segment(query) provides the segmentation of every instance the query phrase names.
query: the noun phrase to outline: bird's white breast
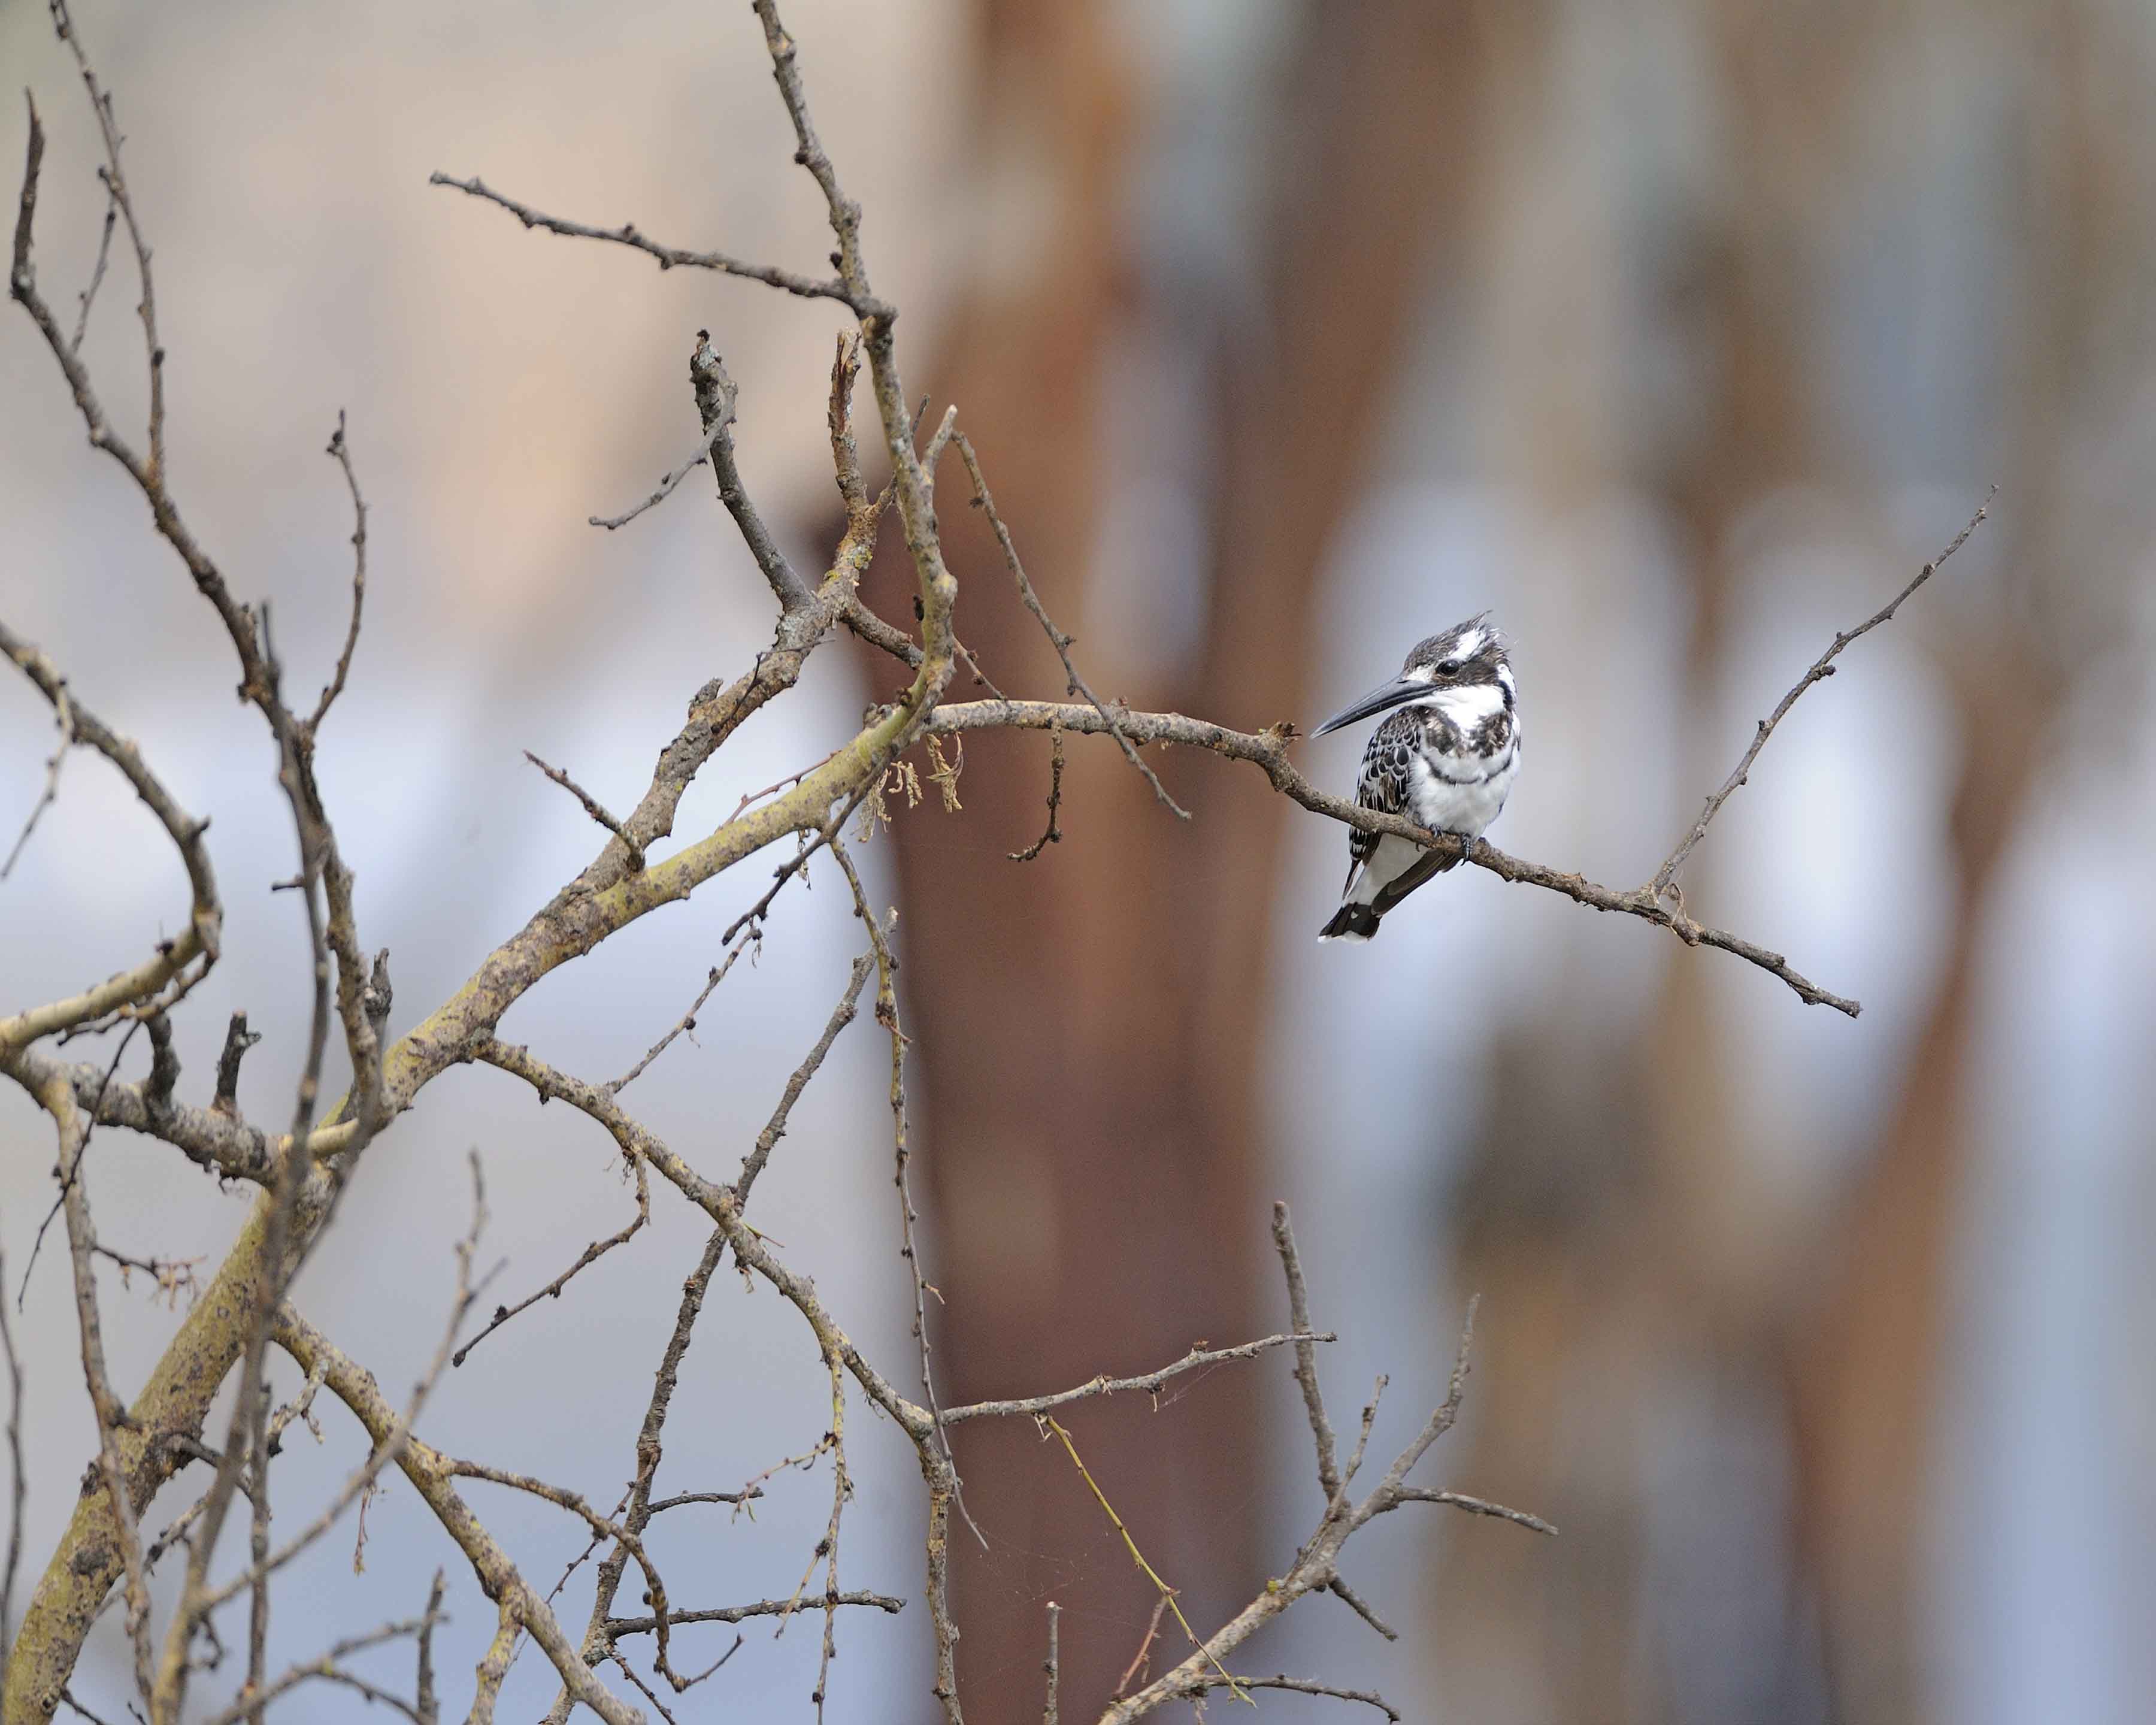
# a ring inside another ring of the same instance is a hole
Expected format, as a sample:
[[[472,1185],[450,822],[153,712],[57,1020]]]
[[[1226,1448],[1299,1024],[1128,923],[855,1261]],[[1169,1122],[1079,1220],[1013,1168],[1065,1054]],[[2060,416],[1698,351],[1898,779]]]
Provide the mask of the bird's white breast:
[[[1519,727],[1517,713],[1503,747],[1486,757],[1473,752],[1417,754],[1410,766],[1409,788],[1414,819],[1431,829],[1479,835],[1498,817],[1517,773],[1519,758]],[[1504,708],[1504,692],[1491,685],[1436,692],[1425,701],[1450,721],[1463,739],[1471,739],[1480,726]]]
[[[1517,771],[1517,749],[1509,747],[1499,757],[1476,767],[1476,775],[1462,781],[1440,773],[1426,758],[1419,756],[1411,765],[1411,790],[1414,819],[1433,830],[1479,835],[1498,817]]]

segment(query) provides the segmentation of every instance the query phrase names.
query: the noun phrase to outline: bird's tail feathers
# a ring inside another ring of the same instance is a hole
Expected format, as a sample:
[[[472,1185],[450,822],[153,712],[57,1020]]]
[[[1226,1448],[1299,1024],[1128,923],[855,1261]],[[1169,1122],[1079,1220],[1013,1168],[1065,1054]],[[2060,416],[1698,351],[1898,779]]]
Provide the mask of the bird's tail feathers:
[[[1318,936],[1320,941],[1344,940],[1358,943],[1367,942],[1375,934],[1380,922],[1380,914],[1367,904],[1349,901],[1342,904],[1334,915],[1321,930]]]

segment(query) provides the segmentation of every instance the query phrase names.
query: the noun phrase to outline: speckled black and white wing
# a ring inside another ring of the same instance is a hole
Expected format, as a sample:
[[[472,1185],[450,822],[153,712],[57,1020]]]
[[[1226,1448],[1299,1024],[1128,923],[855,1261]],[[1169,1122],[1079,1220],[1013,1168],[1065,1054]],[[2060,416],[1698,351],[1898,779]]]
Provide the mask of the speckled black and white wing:
[[[1339,910],[1321,932],[1320,939],[1368,940],[1383,914],[1435,875],[1456,865],[1458,856],[1430,850],[1399,838],[1353,831],[1349,835],[1351,864]],[[1404,708],[1389,716],[1372,735],[1364,753],[1356,788],[1359,805],[1385,814],[1416,818],[1415,780],[1432,716],[1421,708]]]
[[[1389,814],[1405,814],[1409,809],[1413,762],[1421,735],[1420,715],[1404,709],[1389,715],[1373,732],[1365,748],[1357,783],[1357,801],[1360,806]],[[1353,891],[1357,875],[1366,865],[1379,842],[1379,835],[1352,830],[1349,835],[1351,865],[1342,895]]]

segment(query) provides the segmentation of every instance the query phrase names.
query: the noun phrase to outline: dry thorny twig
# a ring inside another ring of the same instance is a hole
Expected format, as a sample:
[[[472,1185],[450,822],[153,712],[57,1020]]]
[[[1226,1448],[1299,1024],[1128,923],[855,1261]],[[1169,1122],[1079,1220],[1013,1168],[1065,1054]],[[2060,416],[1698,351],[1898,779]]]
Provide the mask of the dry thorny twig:
[[[240,665],[240,690],[277,744],[278,781],[290,809],[313,988],[290,1130],[275,1137],[249,1123],[237,1096],[242,1057],[259,1040],[235,1014],[207,1108],[180,1101],[168,1015],[218,960],[225,915],[203,841],[136,747],[85,706],[51,656],[0,624],[0,644],[54,710],[59,743],[8,867],[56,798],[65,757],[77,747],[104,757],[158,820],[184,866],[187,914],[146,958],[102,983],[0,1019],[0,1065],[50,1117],[65,1219],[85,1380],[99,1434],[93,1479],[11,1651],[7,1709],[48,1718],[63,1702],[83,1635],[117,1579],[140,1702],[156,1725],[178,1719],[198,1641],[242,1594],[250,1603],[247,1685],[217,1718],[258,1720],[271,1702],[307,1681],[330,1681],[431,1722],[438,1717],[439,1574],[421,1616],[347,1640],[273,1678],[265,1666],[270,1582],[394,1466],[414,1488],[496,1606],[499,1620],[475,1669],[474,1721],[490,1720],[511,1660],[526,1637],[539,1643],[561,1685],[550,1720],[583,1706],[616,1725],[643,1716],[597,1675],[611,1665],[663,1714],[659,1692],[631,1665],[623,1643],[651,1636],[653,1675],[677,1692],[706,1680],[732,1656],[685,1676],[671,1662],[674,1631],[817,1609],[823,1617],[813,1697],[821,1715],[842,1608],[898,1611],[904,1601],[840,1584],[839,1537],[853,1479],[845,1450],[846,1404],[857,1394],[911,1444],[927,1493],[923,1598],[935,1650],[934,1692],[947,1721],[959,1725],[947,1536],[952,1509],[965,1513],[951,1431],[983,1418],[1029,1418],[1060,1442],[1193,1644],[1174,1667],[1107,1704],[1105,1722],[1218,1688],[1299,1692],[1399,1716],[1368,1691],[1235,1672],[1231,1659],[1271,1619],[1312,1592],[1334,1594],[1387,1635],[1342,1572],[1348,1541],[1376,1518],[1412,1502],[1496,1517],[1543,1534],[1554,1531],[1524,1511],[1409,1480],[1457,1414],[1468,1364],[1471,1305],[1446,1398],[1359,1501],[1350,1492],[1366,1461],[1384,1380],[1365,1409],[1346,1461],[1326,1409],[1307,1295],[1284,1206],[1274,1239],[1287,1289],[1291,1328],[1256,1342],[1197,1349],[1150,1373],[952,1408],[940,1406],[911,1186],[898,954],[840,834],[864,803],[879,811],[886,773],[927,778],[956,813],[963,753],[942,754],[977,729],[1050,733],[1048,827],[1026,861],[1060,837],[1067,736],[1111,738],[1162,803],[1187,818],[1141,752],[1174,745],[1257,766],[1281,793],[1338,822],[1439,848],[1458,844],[1328,795],[1310,783],[1289,757],[1291,724],[1248,734],[1175,713],[1134,712],[1086,683],[1029,578],[970,442],[951,409],[921,443],[899,369],[895,311],[870,285],[860,213],[812,125],[795,45],[771,0],[755,0],[797,160],[817,183],[836,244],[829,278],[545,215],[483,183],[436,174],[434,181],[507,209],[529,228],[629,247],[662,267],[714,270],[844,306],[858,323],[838,337],[827,412],[845,530],[827,568],[812,581],[785,556],[742,480],[733,446],[738,389],[700,331],[689,367],[702,438],[657,490],[620,516],[594,521],[618,528],[706,464],[778,609],[771,644],[745,674],[698,690],[647,788],[618,819],[567,775],[531,757],[608,835],[596,857],[448,1000],[393,1042],[386,954],[367,966],[357,930],[352,885],[312,764],[317,735],[346,685],[362,629],[368,516],[341,413],[327,449],[347,489],[355,526],[349,624],[311,711],[287,706],[267,606],[239,599],[167,487],[164,352],[150,249],[124,168],[110,94],[98,81],[64,0],[49,9],[97,123],[106,198],[103,236],[71,336],[64,334],[37,282],[33,239],[45,134],[33,102],[9,286],[50,352],[93,448],[116,464],[216,615]],[[451,1066],[478,1061],[588,1117],[608,1131],[637,1187],[635,1218],[456,1348],[480,1281],[471,1274],[478,1223],[458,1252],[458,1291],[442,1349],[402,1413],[370,1375],[293,1308],[286,1296],[372,1139]],[[1081,1461],[1056,1411],[1289,1348],[1312,1435],[1322,1513],[1284,1574],[1229,1621],[1201,1635]],[[476,1460],[457,1460],[420,1441],[412,1425],[443,1366],[643,1232],[654,1175],[706,1218],[712,1230],[684,1286],[634,1447],[630,1481],[610,1515],[575,1491]],[[869,947],[730,1185],[703,1174],[628,1113],[619,1095],[697,1019],[785,887],[828,848],[849,886]],[[911,1286],[921,1403],[862,1355],[806,1278],[744,1219],[795,1105],[853,1016],[870,970],[888,1045],[898,1244]],[[155,1379],[131,1409],[112,1384],[101,1337],[96,1266],[159,1268],[102,1242],[92,1215],[84,1156],[94,1129],[110,1125],[164,1142],[218,1177],[259,1189],[254,1217],[203,1298],[189,1309],[172,1345],[187,1369]],[[540,978],[649,912],[788,837],[796,841],[768,890],[728,933],[698,997],[627,1074],[588,1084],[495,1036],[501,1017]],[[807,1327],[829,1384],[829,1420],[823,1437],[737,1491],[654,1491],[683,1360],[720,1264],[773,1289]],[[657,859],[698,771],[755,712],[791,690],[818,646],[842,627],[899,660],[911,680],[815,765],[747,798],[707,834]],[[663,1512],[725,1503],[739,1511],[778,1469],[829,1457],[831,1507],[798,1585],[787,1598],[682,1609],[672,1602],[645,1538]],[[989,683],[957,633],[934,509],[937,458],[955,447],[1024,606],[1061,659],[1067,699],[1014,700]],[[1840,634],[1761,723],[1729,778],[1645,886],[1627,892],[1473,845],[1469,861],[1511,880],[1667,927],[1689,945],[1710,944],[1768,971],[1804,999],[1855,1014],[1775,952],[1693,921],[1674,881],[1777,725],[1842,650],[1892,615],[1962,546],[1985,510],[1880,612]],[[572,1640],[454,1486],[475,1479],[547,1502],[583,1526],[604,1551],[582,1641]],[[370,1447],[357,1469],[296,1536],[272,1543],[269,1463],[325,1389],[361,1420]],[[140,288],[147,424],[140,448],[110,418],[80,352],[116,229],[125,228]],[[857,595],[883,521],[895,514],[918,585],[913,632],[876,617]],[[44,1045],[148,1025],[153,1060],[147,1078],[118,1078],[121,1050],[107,1065],[60,1059]],[[193,1460],[213,1469],[209,1488],[145,1547],[136,1517],[159,1486]],[[409,1703],[341,1662],[370,1645],[411,1639],[418,1671]],[[13,1395],[8,1427],[15,1509],[0,1621],[9,1618],[23,1502],[20,1373],[0,1312]],[[146,1574],[162,1553],[185,1543],[188,1572],[162,1640],[153,1632]],[[856,439],[852,403],[865,365],[890,482],[871,495]],[[218,1532],[234,1496],[249,1506],[249,1562],[213,1582]],[[318,1106],[333,1019],[355,1077],[338,1104]],[[236,1364],[240,1389],[220,1449],[203,1441],[211,1396]],[[262,1368],[274,1343],[305,1376],[301,1392],[272,1407]],[[1060,1607],[1049,1605],[1045,1717],[1060,1711]],[[638,1565],[649,1612],[616,1615],[620,1583]],[[991,698],[945,702],[961,662]],[[1137,1683],[1150,1661],[1151,1635],[1124,1683]]]

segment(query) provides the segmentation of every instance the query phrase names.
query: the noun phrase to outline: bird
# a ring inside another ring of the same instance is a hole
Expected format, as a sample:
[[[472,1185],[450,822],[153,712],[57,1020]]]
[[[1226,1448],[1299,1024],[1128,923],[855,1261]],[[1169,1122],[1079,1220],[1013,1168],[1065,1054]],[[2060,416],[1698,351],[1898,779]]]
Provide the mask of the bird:
[[[1318,933],[1320,941],[1368,942],[1387,914],[1432,876],[1455,866],[1501,812],[1518,771],[1522,739],[1508,643],[1486,612],[1420,641],[1408,653],[1399,675],[1337,712],[1312,734],[1322,736],[1381,712],[1389,712],[1366,746],[1357,783],[1357,801],[1363,808],[1404,816],[1433,832],[1455,834],[1466,841],[1460,855],[1428,850],[1404,837],[1350,832],[1351,865],[1339,908]]]

